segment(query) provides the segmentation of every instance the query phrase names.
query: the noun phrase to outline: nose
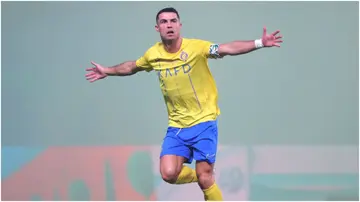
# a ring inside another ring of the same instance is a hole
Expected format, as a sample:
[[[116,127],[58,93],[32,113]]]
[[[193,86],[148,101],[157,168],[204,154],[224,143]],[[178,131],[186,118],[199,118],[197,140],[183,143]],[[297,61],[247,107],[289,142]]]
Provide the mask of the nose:
[[[167,28],[172,28],[172,23],[170,22],[168,23],[167,24]]]

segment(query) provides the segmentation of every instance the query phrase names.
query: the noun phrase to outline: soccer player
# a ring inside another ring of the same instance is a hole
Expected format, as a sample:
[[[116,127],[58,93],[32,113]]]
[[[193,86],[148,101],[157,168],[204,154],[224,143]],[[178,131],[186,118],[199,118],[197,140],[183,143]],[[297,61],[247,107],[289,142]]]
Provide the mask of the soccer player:
[[[164,181],[173,184],[183,184],[197,182],[203,192],[205,200],[223,201],[222,194],[214,179],[213,170],[216,157],[218,140],[217,119],[220,113],[218,105],[218,95],[216,85],[208,66],[208,58],[222,58],[226,56],[234,56],[247,53],[265,47],[280,47],[282,37],[278,31],[267,35],[265,27],[261,39],[245,41],[235,41],[227,43],[218,44],[203,40],[185,38],[181,37],[180,32],[182,26],[179,15],[176,9],[169,7],[159,11],[156,16],[156,31],[160,33],[161,42],[156,43],[146,51],[144,55],[135,61],[128,61],[112,67],[105,67],[92,61],[93,67],[87,69],[86,79],[93,82],[110,76],[128,76],[143,71],[156,71],[168,113],[168,129],[162,144],[162,148],[160,156],[160,172]],[[190,164],[193,160],[197,161],[195,170],[185,165],[186,163]]]

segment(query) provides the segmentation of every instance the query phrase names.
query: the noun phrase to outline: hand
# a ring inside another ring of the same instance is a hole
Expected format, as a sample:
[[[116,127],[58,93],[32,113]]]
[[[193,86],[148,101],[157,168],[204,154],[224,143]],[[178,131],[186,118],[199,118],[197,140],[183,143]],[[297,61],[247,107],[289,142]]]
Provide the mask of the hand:
[[[281,32],[278,30],[276,31],[271,34],[267,34],[266,31],[266,27],[264,27],[263,30],[262,42],[265,48],[266,47],[271,47],[273,46],[280,47],[280,43],[284,42],[281,40],[280,40],[282,37],[282,35],[279,35],[277,34]]]
[[[92,61],[92,62],[90,63],[96,67],[91,68],[87,68],[86,71],[90,71],[90,73],[88,73],[85,75],[87,80],[89,80],[91,82],[105,78],[108,75],[104,73],[105,71],[105,67],[102,66]]]

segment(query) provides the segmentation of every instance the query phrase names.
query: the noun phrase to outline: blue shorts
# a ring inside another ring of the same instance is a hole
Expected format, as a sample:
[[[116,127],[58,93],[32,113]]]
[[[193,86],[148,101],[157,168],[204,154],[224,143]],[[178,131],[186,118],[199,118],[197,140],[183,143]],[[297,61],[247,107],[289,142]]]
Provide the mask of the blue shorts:
[[[163,141],[161,155],[160,153],[160,158],[165,155],[173,155],[185,157],[186,159],[185,163],[191,164],[193,160],[200,161],[205,161],[211,164],[215,163],[216,156],[217,150],[218,134],[217,121],[207,121],[188,128],[182,128],[168,127],[166,136]]]

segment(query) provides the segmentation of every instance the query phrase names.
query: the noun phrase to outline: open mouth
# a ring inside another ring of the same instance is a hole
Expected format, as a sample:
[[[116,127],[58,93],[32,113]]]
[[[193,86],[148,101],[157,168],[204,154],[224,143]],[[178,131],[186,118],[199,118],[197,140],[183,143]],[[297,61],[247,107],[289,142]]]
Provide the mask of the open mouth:
[[[174,34],[174,31],[168,31],[167,34]]]

